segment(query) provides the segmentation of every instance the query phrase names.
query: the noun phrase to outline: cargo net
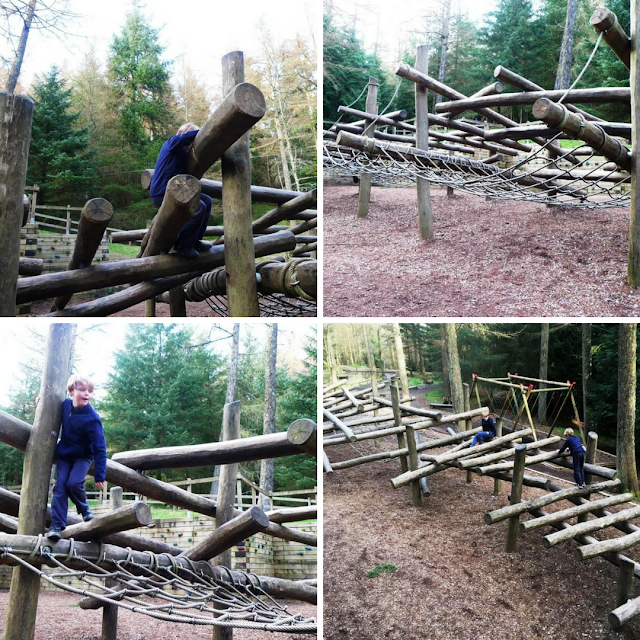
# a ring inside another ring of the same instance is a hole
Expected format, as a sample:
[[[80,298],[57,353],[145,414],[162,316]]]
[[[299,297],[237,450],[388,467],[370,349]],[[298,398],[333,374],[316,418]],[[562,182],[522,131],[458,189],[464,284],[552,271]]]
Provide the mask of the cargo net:
[[[283,294],[262,294],[258,291],[258,300],[260,312],[260,317],[308,317],[317,315],[317,301],[307,300],[299,298],[290,298]],[[206,303],[215,315],[222,317],[228,317],[229,313],[228,300],[226,296],[220,295],[213,295],[204,299]]]
[[[440,152],[426,151],[370,138],[366,148],[362,150],[341,146],[329,139],[323,142],[323,169],[325,173],[346,176],[359,176],[365,173],[372,175],[372,184],[387,187],[405,187],[414,184],[417,178],[475,195],[499,199],[532,201],[545,204],[568,206],[579,208],[604,208],[630,206],[630,173],[621,170],[611,162],[603,164],[602,159],[592,148],[585,144],[567,150],[553,160],[548,155],[549,146],[560,139],[562,134],[558,134],[526,156],[513,159],[507,169],[479,161]],[[570,155],[575,159],[573,164],[566,159]]]
[[[54,564],[57,569],[48,574],[11,552],[10,548],[4,548],[2,558],[9,558],[32,571],[57,588],[79,595],[96,599],[105,605],[110,604],[165,621],[226,628],[242,628],[294,634],[316,634],[317,624],[315,619],[289,613],[287,607],[280,604],[262,589],[258,577],[249,573],[251,586],[234,583],[230,573],[228,582],[217,581],[197,570],[194,564],[190,562],[191,570],[176,564],[174,559],[171,567],[158,567],[153,553],[148,553],[152,559],[151,568],[135,563],[129,559],[114,562],[118,570],[109,571],[71,551],[65,561],[70,557],[85,564],[86,570],[73,570],[44,549],[39,541],[32,556],[38,555]],[[64,582],[74,578],[88,584],[85,590]],[[128,570],[128,566],[136,568],[136,575]],[[149,598],[160,603],[150,602]]]

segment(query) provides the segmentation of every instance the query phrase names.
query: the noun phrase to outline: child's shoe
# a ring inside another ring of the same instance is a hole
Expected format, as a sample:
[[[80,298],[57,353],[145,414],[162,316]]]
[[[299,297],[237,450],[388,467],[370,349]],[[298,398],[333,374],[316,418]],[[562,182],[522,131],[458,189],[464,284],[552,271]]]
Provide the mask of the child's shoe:
[[[179,245],[174,245],[174,250],[182,256],[187,258],[194,259],[198,257],[198,252],[195,248],[191,247],[186,247]]]
[[[199,252],[207,252],[212,248],[213,244],[205,241],[200,240],[195,244],[194,249]]]
[[[87,508],[87,511],[83,514],[82,515],[83,521],[87,522],[93,519],[94,518],[94,514],[90,508]]]
[[[46,536],[48,539],[55,543],[58,542],[61,538],[61,529],[56,527],[50,527],[48,532]]]

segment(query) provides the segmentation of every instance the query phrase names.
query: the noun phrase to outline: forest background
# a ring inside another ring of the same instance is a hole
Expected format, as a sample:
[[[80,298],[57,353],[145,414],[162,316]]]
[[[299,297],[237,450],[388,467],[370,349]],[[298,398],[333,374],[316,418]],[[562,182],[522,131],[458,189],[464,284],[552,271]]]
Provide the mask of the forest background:
[[[194,71],[195,61],[189,58],[189,48],[178,59],[167,59],[165,39],[183,37],[194,20],[215,20],[215,6],[195,0],[188,0],[175,15],[179,25],[155,26],[154,11],[139,0],[132,0],[120,32],[112,35],[106,63],[102,64],[94,43],[86,52],[81,63],[72,71],[53,66],[38,75],[31,86],[11,85],[11,72],[17,53],[19,37],[31,5],[35,5],[33,27],[72,40],[79,16],[72,13],[67,0],[48,3],[18,0],[0,4],[0,31],[6,45],[12,42],[16,48],[3,55],[2,88],[29,95],[35,101],[27,185],[39,185],[38,204],[83,206],[88,198],[101,197],[109,200],[117,212],[112,225],[121,229],[144,228],[157,211],[140,185],[140,172],[153,167],[161,146],[185,121],[202,125],[222,99],[221,86],[211,86],[211,77],[203,78]],[[317,88],[315,38],[312,24],[292,25],[287,39],[274,37],[265,23],[253,24],[254,14],[247,9],[245,31],[252,31],[256,45],[253,54],[245,53],[246,81],[259,86],[266,98],[267,114],[251,131],[252,184],[305,192],[316,187]],[[222,224],[220,203],[215,203],[210,224]],[[219,162],[204,177],[220,180]],[[259,216],[268,205],[255,205],[254,215]]]
[[[615,453],[618,432],[619,324],[561,323],[556,324],[524,323],[455,323],[455,331],[462,382],[471,384],[473,374],[488,378],[504,377],[510,372],[530,377],[562,382],[576,382],[574,389],[581,419],[588,429],[598,432],[600,447]],[[365,330],[369,332],[375,363],[380,368],[397,369],[398,365],[393,324],[341,324],[324,324],[324,379],[327,384],[331,378],[331,371],[340,365],[368,366]],[[449,368],[446,363],[445,342],[441,324],[400,323],[400,333],[408,372],[414,379],[410,384],[421,384],[430,377],[444,388],[436,395],[452,397],[451,391],[447,389]],[[640,427],[640,404],[636,398],[636,454],[640,453],[638,431]],[[547,343],[547,374],[541,376],[542,346]],[[566,426],[571,426],[572,409],[565,405]],[[583,392],[585,374],[588,378],[586,397]],[[588,365],[586,372],[582,365]]]
[[[597,7],[605,6],[616,14],[621,25],[629,34],[630,12],[627,0],[609,0],[605,3],[597,0],[497,0],[496,9],[472,20],[464,3],[450,0],[423,3],[416,14],[403,16],[410,22],[408,35],[398,33],[393,52],[369,32],[366,39],[373,44],[365,48],[363,29],[372,30],[362,17],[367,9],[355,0],[341,3],[325,0],[323,22],[323,128],[328,129],[338,118],[337,107],[345,104],[364,111],[368,78],[372,76],[379,80],[378,104],[380,113],[406,108],[409,120],[415,116],[414,84],[400,79],[395,73],[400,62],[414,65],[416,45],[429,46],[429,75],[468,96],[495,81],[493,70],[500,64],[546,89],[566,89],[572,84],[591,54],[597,37],[588,20]],[[602,44],[576,88],[629,86],[629,72],[606,45]],[[629,121],[629,107],[618,104],[585,106],[585,110],[611,121]],[[514,107],[498,111],[520,122],[533,120],[529,107]],[[391,8],[381,3],[378,9],[378,34]],[[433,112],[433,101],[442,101],[441,97],[429,92],[430,112]],[[476,13],[482,5],[482,0],[473,4]],[[517,90],[507,85],[504,92]]]
[[[247,325],[239,325],[236,379],[232,376],[233,347],[232,325],[214,326],[207,332],[197,331],[195,325],[155,323],[128,324],[122,347],[115,350],[113,367],[103,388],[97,388],[92,403],[102,417],[109,456],[118,451],[217,442],[221,431],[223,406],[233,385],[233,399],[241,401],[241,428],[243,437],[262,434],[266,409],[267,364],[270,354],[275,358],[264,335],[264,324],[252,329]],[[301,418],[315,419],[317,411],[317,343],[315,326],[298,324],[283,331],[303,333],[303,358],[291,349],[292,340],[284,340],[290,349],[280,349],[275,367],[275,423],[277,431],[285,431],[294,420]],[[28,341],[32,348],[31,355],[22,360],[7,403],[1,409],[32,425],[35,412],[35,399],[40,390],[45,337],[34,331]],[[282,491],[313,488],[316,484],[316,460],[307,454],[275,459],[275,491]],[[24,453],[0,443],[0,485],[16,485],[21,483]],[[208,467],[149,472],[153,476],[168,482],[214,476],[214,468]],[[240,473],[258,485],[260,480],[260,462],[240,464]],[[210,484],[194,485],[194,492],[208,492]],[[100,327],[92,328],[83,327],[84,331],[101,331]],[[78,361],[77,350],[71,364]]]

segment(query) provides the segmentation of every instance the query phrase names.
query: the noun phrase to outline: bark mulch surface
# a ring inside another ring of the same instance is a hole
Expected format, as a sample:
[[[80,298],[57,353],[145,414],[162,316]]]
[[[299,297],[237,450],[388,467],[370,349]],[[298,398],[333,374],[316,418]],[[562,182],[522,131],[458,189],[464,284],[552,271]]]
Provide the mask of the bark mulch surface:
[[[79,597],[72,594],[64,593],[43,592],[39,595],[35,640],[100,640],[102,614],[101,610],[81,610],[78,606]],[[187,624],[166,622],[133,612],[120,609],[118,615],[118,640],[211,640],[213,632],[212,628]],[[294,635],[242,629],[233,629],[233,637],[237,640],[290,640],[307,636]],[[301,613],[309,617],[316,616],[316,607],[310,604],[292,601],[284,601],[291,613]],[[4,632],[4,623],[9,595],[8,590],[1,590],[0,595],[0,632]]]
[[[613,316],[640,316],[640,292],[626,285],[629,209],[584,210],[546,206],[536,203],[491,200],[461,193],[447,199],[445,190],[432,189],[435,237],[431,242],[419,239],[415,188],[372,188],[370,212],[366,219],[356,219],[358,186],[324,186],[324,315],[332,317],[422,317]]]
[[[492,499],[493,479],[475,476],[471,485],[465,482],[465,472],[451,469],[430,477],[432,496],[424,499],[422,508],[412,507],[410,487],[393,490],[389,479],[401,472],[399,462],[376,462],[324,475],[324,640],[423,640],[526,640],[539,638],[565,640],[640,638],[640,620],[630,622],[620,634],[611,631],[606,616],[614,609],[618,568],[599,557],[580,564],[573,556],[575,543],[567,542],[545,551],[541,537],[554,530],[546,526],[520,537],[516,553],[505,553],[507,521],[485,526],[483,513],[508,504],[509,483],[503,483],[502,494]],[[353,449],[346,445],[331,447],[331,462],[353,457]],[[396,565],[397,571],[368,579],[367,572],[384,563]],[[524,499],[542,495],[543,491],[524,487]],[[613,536],[609,532],[592,534],[600,539]],[[568,508],[567,501],[546,509]],[[638,561],[639,553],[628,551],[624,553]]]

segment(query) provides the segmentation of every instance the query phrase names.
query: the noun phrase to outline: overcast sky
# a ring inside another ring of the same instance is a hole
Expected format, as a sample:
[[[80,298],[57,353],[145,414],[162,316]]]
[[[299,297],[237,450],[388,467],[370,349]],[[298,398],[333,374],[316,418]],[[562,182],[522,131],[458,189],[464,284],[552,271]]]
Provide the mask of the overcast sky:
[[[2,359],[0,370],[0,407],[7,404],[11,390],[15,387],[25,363],[42,358],[43,348],[51,320],[32,318],[28,322],[22,321],[0,320],[0,352]],[[98,322],[78,321],[78,335],[76,348],[78,359],[76,367],[77,372],[92,379],[96,385],[96,394],[103,388],[113,370],[115,352],[123,348],[125,335],[129,322],[110,321]],[[305,357],[304,346],[306,337],[312,335],[311,329],[316,320],[294,319],[278,319],[278,361],[283,361],[292,355],[301,360]],[[224,320],[217,323],[203,320],[187,321],[196,327],[200,335],[211,340],[227,337],[225,333],[212,328],[214,324],[222,325],[231,332],[233,328],[233,321]],[[267,329],[265,322],[254,322],[249,324],[241,323],[240,334],[241,348],[248,331],[263,345],[266,339]],[[231,339],[222,339],[210,347],[226,358],[230,353]]]
[[[220,83],[221,58],[230,51],[241,50],[247,55],[257,56],[259,49],[259,35],[257,27],[262,22],[277,42],[294,37],[297,33],[309,40],[313,35],[318,46],[321,40],[320,0],[248,0],[234,1],[188,0],[148,0],[145,11],[151,26],[160,30],[160,41],[166,48],[165,59],[176,59],[185,53],[187,62],[209,87],[217,87]],[[72,34],[63,40],[32,30],[29,36],[21,78],[22,86],[28,87],[34,75],[48,71],[53,63],[72,72],[80,65],[92,41],[101,59],[105,61],[114,35],[121,34],[126,15],[132,8],[131,0],[86,1],[70,0],[71,10],[81,16],[68,22],[66,29]],[[5,44],[0,43],[2,55],[9,55]]]

